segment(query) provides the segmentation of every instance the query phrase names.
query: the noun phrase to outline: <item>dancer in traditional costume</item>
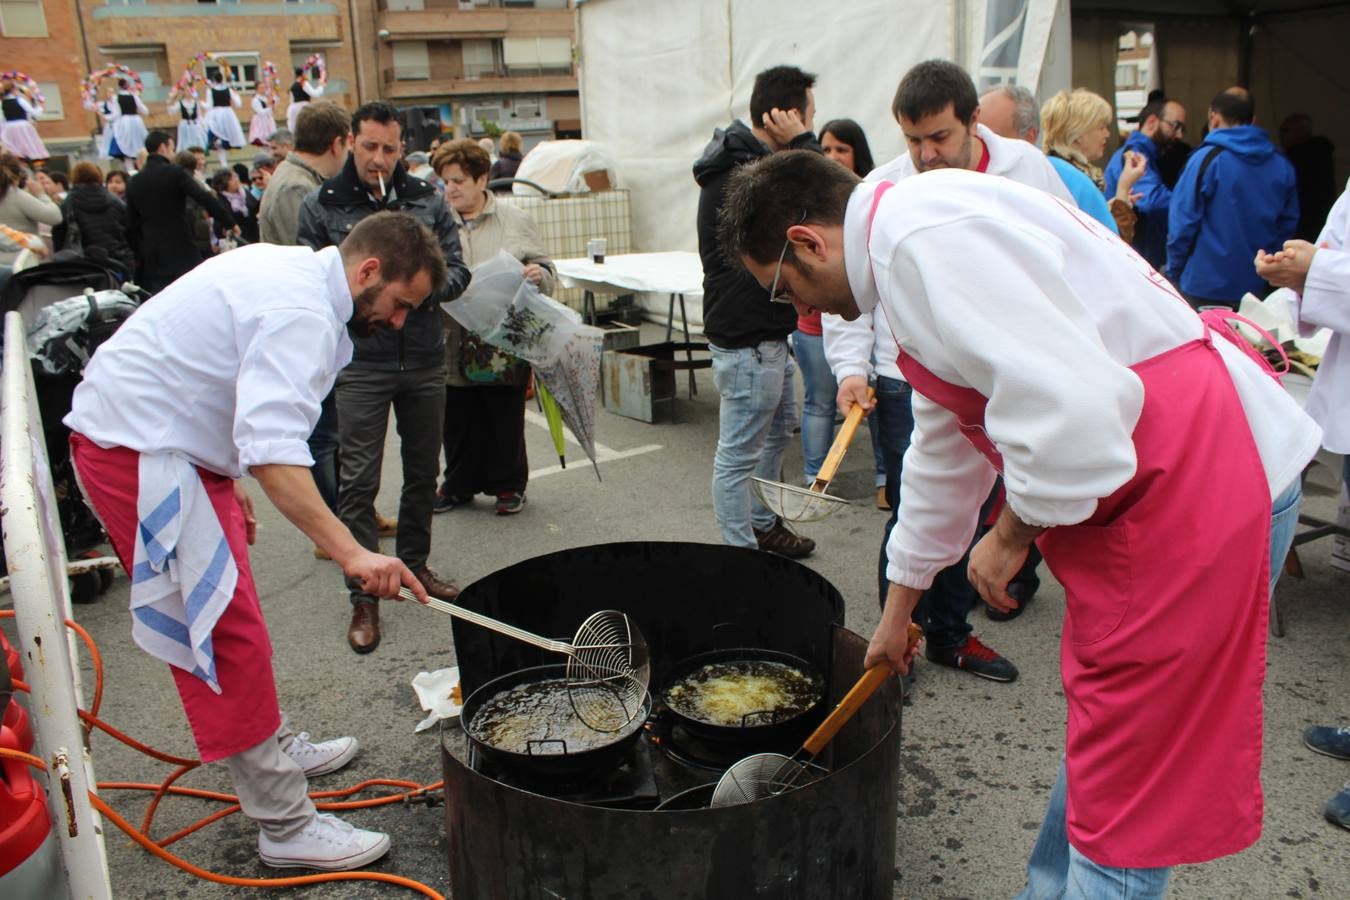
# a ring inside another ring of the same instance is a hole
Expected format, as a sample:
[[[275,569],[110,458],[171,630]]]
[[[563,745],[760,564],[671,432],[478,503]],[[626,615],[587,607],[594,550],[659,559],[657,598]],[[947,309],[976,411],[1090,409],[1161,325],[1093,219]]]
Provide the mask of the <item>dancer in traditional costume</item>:
[[[3,112],[4,122],[0,129],[0,145],[14,155],[30,161],[47,159],[50,155],[31,121],[41,115],[42,107],[31,102],[21,92],[13,80],[7,79],[0,83],[0,108]]]
[[[210,84],[210,107],[206,115],[206,123],[211,143],[216,147],[219,164],[223,167],[228,165],[227,153],[229,149],[242,148],[246,143],[242,128],[234,109],[242,106],[242,101],[236,91],[226,83],[225,75],[218,69]]]
[[[117,82],[118,89],[114,98],[117,114],[111,125],[114,146],[109,149],[112,156],[122,159],[128,173],[135,173],[137,155],[143,149],[148,130],[141,117],[150,114],[139,94],[131,90],[129,83],[126,78],[119,78]]]

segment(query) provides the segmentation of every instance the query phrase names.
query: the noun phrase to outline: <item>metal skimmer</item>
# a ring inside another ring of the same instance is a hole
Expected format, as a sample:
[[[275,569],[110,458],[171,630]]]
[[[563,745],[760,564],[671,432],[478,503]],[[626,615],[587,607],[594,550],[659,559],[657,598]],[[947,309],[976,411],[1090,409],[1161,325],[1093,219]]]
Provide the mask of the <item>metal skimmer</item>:
[[[435,598],[429,598],[424,604],[432,609],[469,622],[551,652],[567,656],[566,679],[572,707],[581,721],[593,729],[604,732],[619,732],[643,711],[646,705],[650,678],[650,657],[645,639],[626,614],[611,610],[597,612],[588,617],[577,630],[572,643],[548,639],[487,616]],[[417,599],[408,588],[400,588],[400,596],[409,600]]]
[[[891,669],[887,663],[880,663],[867,670],[826,718],[806,740],[801,748],[790,757],[775,753],[756,754],[742,759],[731,766],[718,781],[709,806],[722,807],[747,803],[783,793],[803,783],[809,783],[828,772],[814,763],[815,758],[879,687],[890,677]],[[908,643],[912,648],[922,637],[922,630],[911,622],[908,631]]]
[[[816,477],[808,489],[752,476],[752,489],[765,507],[783,520],[796,523],[817,521],[829,517],[850,501],[824,493],[835,475],[864,415],[864,409],[856,403],[846,417]],[[874,389],[869,388],[867,396],[870,401],[874,396]]]

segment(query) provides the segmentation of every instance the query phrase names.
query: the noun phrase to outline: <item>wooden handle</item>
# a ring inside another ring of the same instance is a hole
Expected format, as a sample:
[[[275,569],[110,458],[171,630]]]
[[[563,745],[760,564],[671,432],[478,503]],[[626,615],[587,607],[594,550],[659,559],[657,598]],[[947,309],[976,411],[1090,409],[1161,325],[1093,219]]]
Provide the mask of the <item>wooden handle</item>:
[[[806,740],[803,745],[803,750],[815,757],[857,712],[870,697],[891,675],[891,667],[887,664],[883,663],[869,668],[821,724]]]
[[[824,492],[834,477],[847,451],[864,416],[864,408],[855,403],[845,419],[810,489],[815,492]],[[873,399],[875,392],[873,388],[869,387],[867,397],[869,401]]]

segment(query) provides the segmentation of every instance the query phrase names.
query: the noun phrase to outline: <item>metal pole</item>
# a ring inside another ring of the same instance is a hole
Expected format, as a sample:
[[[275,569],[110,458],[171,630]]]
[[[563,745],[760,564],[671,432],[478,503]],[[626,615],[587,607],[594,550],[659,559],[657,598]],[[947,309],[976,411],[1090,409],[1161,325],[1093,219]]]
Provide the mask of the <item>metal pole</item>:
[[[66,575],[66,561],[28,354],[25,323],[18,312],[5,315],[3,385],[0,394],[0,432],[3,436],[3,452],[0,456],[0,505],[3,509],[3,539],[21,653],[31,692],[31,711],[42,756],[48,764],[48,804],[62,854],[71,898],[112,898],[100,818],[90,805],[89,794],[96,784],[78,713],[78,670],[72,638],[63,622],[71,616]]]

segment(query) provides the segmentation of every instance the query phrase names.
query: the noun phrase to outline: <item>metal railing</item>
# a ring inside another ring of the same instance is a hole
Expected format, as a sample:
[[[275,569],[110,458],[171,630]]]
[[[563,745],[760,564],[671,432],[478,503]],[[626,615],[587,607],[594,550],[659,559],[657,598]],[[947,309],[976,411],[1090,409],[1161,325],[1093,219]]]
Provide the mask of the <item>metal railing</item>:
[[[48,767],[48,804],[72,898],[112,898],[101,821],[88,798],[96,783],[78,712],[82,690],[74,635],[65,628],[65,619],[73,619],[66,570],[66,557],[26,339],[27,329],[20,312],[9,312],[4,319],[3,373],[0,377],[0,432],[3,436],[3,451],[0,455],[0,502],[4,509],[3,539],[21,653],[31,692],[30,712],[36,729],[38,748]]]

